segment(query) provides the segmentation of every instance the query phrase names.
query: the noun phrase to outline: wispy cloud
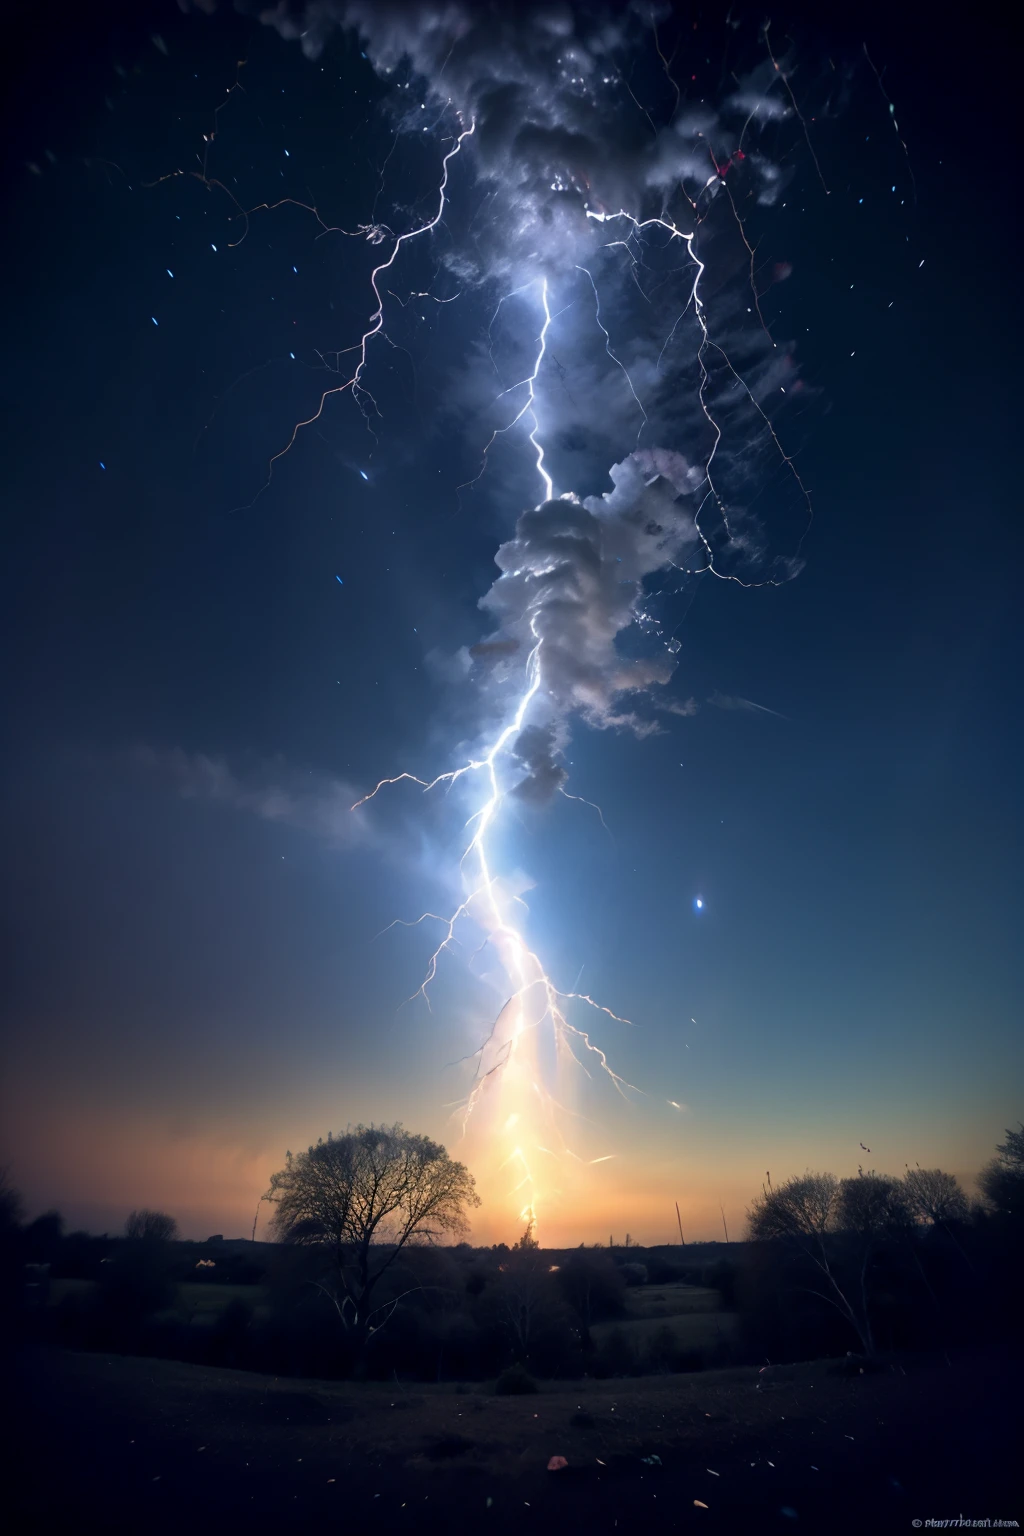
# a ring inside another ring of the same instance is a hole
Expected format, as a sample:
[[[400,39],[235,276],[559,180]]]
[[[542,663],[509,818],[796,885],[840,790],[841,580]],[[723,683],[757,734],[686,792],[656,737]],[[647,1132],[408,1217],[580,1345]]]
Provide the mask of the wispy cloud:
[[[359,794],[348,782],[323,774],[297,770],[278,760],[256,763],[243,770],[230,767],[223,759],[176,749],[161,752],[144,746],[135,751],[135,760],[147,769],[171,781],[183,798],[212,802],[274,822],[310,831],[335,843],[349,844],[368,840],[367,822],[351,810]]]
[[[683,700],[658,700],[658,708],[665,712],[686,718],[693,717],[698,712],[699,706],[693,696]]]

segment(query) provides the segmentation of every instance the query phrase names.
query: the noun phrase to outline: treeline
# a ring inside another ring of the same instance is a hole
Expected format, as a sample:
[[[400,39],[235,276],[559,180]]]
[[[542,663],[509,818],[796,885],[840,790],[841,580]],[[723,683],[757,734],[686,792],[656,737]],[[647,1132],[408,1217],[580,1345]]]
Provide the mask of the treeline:
[[[908,1170],[901,1180],[865,1171],[852,1180],[808,1173],[775,1187],[768,1181],[749,1211],[750,1241],[671,1248],[541,1250],[528,1227],[518,1244],[481,1249],[459,1241],[453,1215],[446,1243],[432,1242],[430,1222],[403,1218],[401,1201],[422,1214],[424,1193],[442,1189],[456,1215],[472,1183],[441,1149],[398,1128],[359,1128],[288,1161],[288,1201],[273,1216],[276,1243],[179,1243],[172,1219],[155,1212],[134,1212],[121,1239],[65,1233],[56,1213],[24,1223],[13,1191],[0,1191],[5,1330],[61,1346],[146,1354],[290,1375],[464,1381],[499,1379],[507,1390],[528,1390],[535,1378],[627,1375],[853,1355],[856,1370],[889,1353],[906,1351],[1021,1350],[1024,1332],[1019,1298],[1024,1277],[1024,1129],[1010,1134],[980,1178],[983,1201],[970,1203],[953,1177],[939,1170]],[[678,1284],[711,1287],[733,1323],[691,1348],[667,1318],[638,1322],[654,1289]],[[184,1282],[200,1280],[233,1287],[225,1305],[189,1315]],[[390,1178],[397,1193],[386,1214],[362,1200],[368,1188],[377,1196]],[[386,1240],[356,1243],[360,1222]],[[81,1282],[57,1296],[62,1279]]]

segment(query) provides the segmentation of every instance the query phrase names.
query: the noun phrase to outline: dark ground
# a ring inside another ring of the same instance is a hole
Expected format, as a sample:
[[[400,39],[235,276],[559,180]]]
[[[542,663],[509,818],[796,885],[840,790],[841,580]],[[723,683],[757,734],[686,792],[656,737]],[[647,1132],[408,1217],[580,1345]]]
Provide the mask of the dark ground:
[[[749,1370],[553,1386],[535,1397],[499,1398],[484,1389],[311,1382],[143,1359],[55,1352],[22,1360],[16,1432],[6,1447],[15,1462],[4,1482],[6,1507],[17,1510],[11,1531],[274,1531],[342,1524],[365,1530],[600,1531],[912,1531],[914,1520],[1024,1521],[1017,1367],[991,1358],[899,1366],[877,1375],[844,1378],[820,1363],[791,1368],[765,1392],[756,1390],[757,1374]],[[550,1456],[566,1456],[566,1470],[547,1472]]]

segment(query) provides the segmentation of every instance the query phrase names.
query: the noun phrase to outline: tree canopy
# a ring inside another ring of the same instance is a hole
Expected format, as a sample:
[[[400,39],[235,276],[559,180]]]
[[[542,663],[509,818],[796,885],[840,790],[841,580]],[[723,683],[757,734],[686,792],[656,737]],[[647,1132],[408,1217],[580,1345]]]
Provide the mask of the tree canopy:
[[[178,1232],[177,1222],[174,1218],[163,1212],[142,1208],[131,1212],[125,1221],[125,1237],[133,1241],[168,1242],[176,1239]]]
[[[380,1277],[408,1243],[462,1238],[468,1228],[466,1209],[480,1204],[473,1178],[463,1164],[451,1159],[443,1145],[395,1126],[361,1126],[310,1146],[306,1152],[287,1156],[286,1166],[272,1177],[267,1199],[276,1206],[271,1226],[278,1240],[327,1250],[331,1255],[333,1284],[329,1292],[344,1323],[359,1330],[371,1328],[370,1297]]]
[[[905,1198],[910,1212],[916,1220],[936,1226],[953,1221],[960,1222],[967,1220],[969,1207],[967,1198],[955,1176],[938,1169],[907,1169],[903,1181]]]
[[[780,1186],[764,1188],[749,1210],[750,1237],[755,1241],[780,1240],[794,1249],[816,1270],[815,1285],[802,1287],[834,1306],[855,1330],[868,1356],[875,1350],[871,1319],[868,1277],[874,1253],[881,1240],[905,1230],[911,1219],[901,1180],[868,1172],[840,1181],[831,1173],[810,1172],[792,1177]]]
[[[988,1205],[1003,1216],[1020,1216],[1024,1209],[1024,1123],[1016,1130],[1006,1129],[1006,1142],[996,1145],[997,1156],[985,1166],[979,1177],[979,1184]]]

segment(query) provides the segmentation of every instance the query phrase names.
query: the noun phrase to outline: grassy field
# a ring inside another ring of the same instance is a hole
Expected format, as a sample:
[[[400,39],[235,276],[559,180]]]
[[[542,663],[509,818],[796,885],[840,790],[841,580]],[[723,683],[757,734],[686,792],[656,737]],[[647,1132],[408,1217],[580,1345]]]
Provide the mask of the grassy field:
[[[643,1355],[666,1330],[671,1333],[678,1349],[706,1353],[732,1338],[736,1325],[736,1315],[722,1310],[720,1294],[714,1289],[674,1283],[665,1285],[628,1288],[625,1294],[626,1315],[623,1319],[594,1325],[590,1329],[592,1340],[601,1349],[614,1333],[623,1337],[631,1348]]]
[[[661,1286],[630,1287],[625,1294],[627,1315],[636,1318],[663,1318],[721,1311],[721,1299],[718,1291],[710,1288],[685,1285],[681,1283],[672,1283]]]
[[[253,1308],[254,1316],[267,1315],[266,1295],[263,1286],[247,1284],[230,1284],[186,1281],[178,1284],[176,1305],[163,1315],[198,1321],[211,1321],[234,1299],[244,1300]],[[93,1281],[74,1279],[58,1279],[51,1282],[49,1300],[51,1306],[56,1305],[69,1296],[87,1297],[95,1289]]]
[[[1014,1366],[992,1360],[889,1368],[863,1377],[837,1374],[824,1362],[796,1366],[767,1391],[750,1368],[633,1380],[544,1385],[533,1397],[494,1397],[492,1388],[305,1381],[135,1358],[57,1353],[31,1361],[19,1383],[17,1478],[5,1496],[18,1502],[17,1533],[42,1533],[81,1525],[91,1510],[107,1532],[283,1531],[330,1524],[381,1532],[462,1529],[494,1533],[582,1529],[605,1532],[793,1530],[907,1532],[913,1519],[956,1515],[1024,1519],[1013,1455],[1020,1429]],[[553,1455],[568,1463],[556,1473],[547,1469]]]
[[[689,1314],[679,1314],[633,1318],[593,1325],[590,1331],[594,1344],[600,1348],[614,1332],[621,1335],[642,1351],[660,1334],[667,1330],[673,1335],[678,1347],[684,1350],[707,1350],[732,1338],[736,1327],[736,1315],[723,1312],[696,1312]]]
[[[674,1284],[629,1288],[625,1294],[626,1316],[621,1320],[593,1325],[590,1335],[599,1348],[616,1329],[629,1340],[631,1346],[643,1353],[659,1330],[670,1329],[680,1349],[706,1351],[733,1336],[735,1315],[722,1311],[719,1293],[714,1289]],[[256,1318],[266,1317],[269,1311],[263,1286],[189,1281],[178,1284],[176,1305],[162,1315],[201,1324],[211,1323],[234,1298],[249,1303]],[[69,1295],[86,1296],[93,1290],[93,1281],[60,1278],[51,1283],[50,1304],[55,1305]]]

